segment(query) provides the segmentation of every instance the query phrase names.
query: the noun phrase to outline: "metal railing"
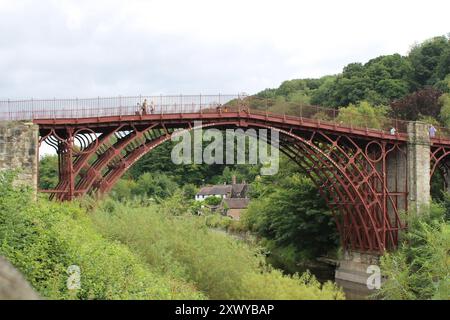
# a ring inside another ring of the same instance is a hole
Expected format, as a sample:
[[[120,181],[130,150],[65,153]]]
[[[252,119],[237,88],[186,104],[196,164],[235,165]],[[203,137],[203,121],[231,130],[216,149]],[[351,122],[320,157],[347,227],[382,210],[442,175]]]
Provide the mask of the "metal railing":
[[[142,112],[142,106],[146,104],[147,113],[153,108],[153,113],[179,113],[196,112],[216,106],[222,105],[234,99],[243,99],[238,95],[173,95],[171,96],[135,96],[103,97],[79,99],[73,99],[31,100],[0,101],[0,120],[18,120],[51,119],[80,118],[110,116],[134,115],[138,112]]]
[[[383,117],[370,117],[362,115],[347,114],[338,109],[307,105],[301,103],[287,102],[280,103],[272,99],[261,98],[253,96],[225,94],[207,95],[129,96],[64,99],[36,100],[32,99],[26,100],[6,100],[0,101],[0,120],[6,120],[10,121],[21,120],[48,119],[68,119],[113,116],[121,116],[143,114],[195,113],[200,112],[204,113],[221,111],[246,110],[254,114],[268,115],[292,120],[305,119],[326,124],[331,124],[338,127],[357,128],[373,131],[383,131],[390,135],[392,128],[395,128],[395,134],[407,133],[408,121]],[[450,139],[450,129],[437,127],[436,138]],[[270,112],[275,105],[278,112]],[[283,112],[279,112],[280,108]]]

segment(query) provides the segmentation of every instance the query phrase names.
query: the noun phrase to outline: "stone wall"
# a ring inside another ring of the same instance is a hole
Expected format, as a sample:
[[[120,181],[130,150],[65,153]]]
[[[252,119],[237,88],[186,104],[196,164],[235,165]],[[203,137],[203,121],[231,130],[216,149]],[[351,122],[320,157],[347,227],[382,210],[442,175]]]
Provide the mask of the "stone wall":
[[[0,300],[35,300],[40,299],[38,295],[24,278],[22,274],[11,265],[7,260],[0,256]]]
[[[37,188],[38,172],[38,145],[39,131],[37,126],[30,122],[14,121],[0,121],[0,170],[18,169],[17,183],[23,183],[31,186],[36,189]]]

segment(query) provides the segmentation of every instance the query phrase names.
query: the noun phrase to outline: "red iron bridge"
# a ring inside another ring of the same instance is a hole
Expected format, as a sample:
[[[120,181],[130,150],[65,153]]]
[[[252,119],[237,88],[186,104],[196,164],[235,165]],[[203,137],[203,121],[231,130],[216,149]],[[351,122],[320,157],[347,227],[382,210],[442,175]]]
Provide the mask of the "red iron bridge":
[[[223,129],[232,128],[272,129],[279,132],[280,151],[296,163],[301,170],[311,178],[334,215],[343,247],[347,249],[368,252],[380,252],[397,247],[399,232],[406,227],[400,212],[418,213],[430,202],[430,178],[437,172],[443,176],[447,188],[448,164],[450,152],[450,132],[443,128],[437,128],[436,135],[430,137],[427,124],[384,118],[374,120],[367,117],[349,117],[335,109],[291,103],[287,102],[283,104],[286,114],[270,112],[274,100],[236,95],[176,95],[172,96],[147,96],[75,99],[0,101],[0,121],[31,121],[38,127],[40,147],[44,143],[54,148],[59,160],[59,182],[52,189],[39,191],[49,193],[52,199],[69,200],[88,194],[106,194],[125,172],[144,155],[168,140],[176,129],[194,129],[194,122],[201,121],[202,127]]]

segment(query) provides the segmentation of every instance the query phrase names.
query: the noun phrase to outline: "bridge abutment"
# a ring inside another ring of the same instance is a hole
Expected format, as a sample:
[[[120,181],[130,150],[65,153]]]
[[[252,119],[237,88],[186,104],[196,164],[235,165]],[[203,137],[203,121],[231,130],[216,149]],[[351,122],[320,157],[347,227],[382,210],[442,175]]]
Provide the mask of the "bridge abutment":
[[[356,252],[354,251],[345,251],[343,258],[338,261],[338,265],[335,274],[335,282],[343,288],[347,299],[353,300],[356,299],[363,299],[374,292],[368,288],[367,283],[371,273],[368,273],[369,266],[374,265],[379,265],[379,256],[374,254]]]
[[[18,170],[18,175],[15,181],[15,183],[25,184],[30,186],[35,190],[37,190],[38,177],[38,149],[39,127],[30,122],[20,121],[0,121],[0,171],[9,170]]]

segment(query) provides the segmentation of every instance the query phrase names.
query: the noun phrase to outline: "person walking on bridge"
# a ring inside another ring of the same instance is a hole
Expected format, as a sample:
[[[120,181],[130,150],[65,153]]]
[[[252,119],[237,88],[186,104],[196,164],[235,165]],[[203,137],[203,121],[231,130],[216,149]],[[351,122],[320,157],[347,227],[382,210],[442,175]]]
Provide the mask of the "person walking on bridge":
[[[142,116],[143,115],[147,114],[147,99],[144,99],[144,100],[141,107],[142,111],[141,109]]]
[[[154,106],[154,102],[152,101],[151,100],[150,109],[150,113],[153,114],[155,110]]]
[[[396,133],[396,128],[394,127],[393,126],[390,130],[390,134],[393,135],[397,134]]]
[[[430,138],[434,138],[436,135],[437,129],[431,124],[430,128],[429,129],[429,134]]]

